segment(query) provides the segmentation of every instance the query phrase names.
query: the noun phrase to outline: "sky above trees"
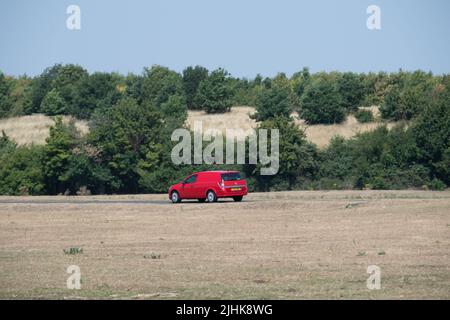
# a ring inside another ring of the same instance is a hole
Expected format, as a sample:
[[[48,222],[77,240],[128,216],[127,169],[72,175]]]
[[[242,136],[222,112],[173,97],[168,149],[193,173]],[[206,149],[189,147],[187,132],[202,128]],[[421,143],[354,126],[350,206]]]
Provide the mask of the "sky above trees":
[[[104,0],[36,1],[17,0],[0,2],[0,70],[9,75],[27,74],[33,76],[42,72],[44,68],[57,63],[73,63],[82,65],[90,71],[111,71],[140,73],[144,67],[156,64],[164,65],[179,72],[187,65],[202,65],[211,70],[222,67],[237,77],[254,77],[258,72],[265,76],[273,76],[280,71],[290,74],[308,65],[313,72],[324,70],[352,71],[357,72],[411,70],[420,69],[437,73],[450,73],[450,43],[448,39],[450,28],[450,2],[445,0],[422,1],[354,0],[337,1],[331,0],[304,1],[294,0],[248,0],[244,1],[232,0],[196,0],[108,1]],[[81,10],[81,30],[69,30],[66,25],[68,5],[77,4]],[[366,23],[370,15],[366,12],[368,5],[377,5],[380,9],[381,30],[368,30]]]

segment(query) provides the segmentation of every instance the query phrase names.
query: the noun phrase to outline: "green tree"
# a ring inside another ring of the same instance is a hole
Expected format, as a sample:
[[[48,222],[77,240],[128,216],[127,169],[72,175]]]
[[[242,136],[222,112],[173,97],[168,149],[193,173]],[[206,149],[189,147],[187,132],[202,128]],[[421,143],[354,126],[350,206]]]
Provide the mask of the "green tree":
[[[158,145],[162,143],[161,130],[163,123],[161,114],[155,110],[152,106],[138,104],[133,98],[124,98],[117,103],[113,108],[106,110],[97,110],[94,115],[92,121],[92,128],[88,139],[91,144],[102,151],[102,162],[106,164],[111,173],[116,177],[119,182],[116,192],[135,193],[139,191],[139,183],[138,164],[148,153],[158,149]]]
[[[233,93],[230,81],[229,75],[224,69],[219,69],[212,71],[210,75],[200,83],[195,101],[197,105],[208,113],[221,113],[229,111],[233,103]]]
[[[260,93],[258,98],[256,107],[257,111],[253,117],[258,121],[264,121],[276,117],[288,117],[294,108],[293,95],[289,81],[284,74],[278,74],[271,82],[266,84],[264,89]]]
[[[85,119],[89,119],[94,111],[99,108],[107,108],[111,107],[119,101],[126,93],[127,87],[124,79],[119,75],[115,73],[106,73],[96,72],[80,80],[77,87],[73,105],[71,107],[70,113],[78,118]]]
[[[70,88],[79,81],[87,77],[88,73],[84,68],[78,65],[72,64],[67,64],[59,66],[57,69],[56,77],[51,81],[52,88],[55,88],[61,92],[66,88]]]
[[[53,80],[58,76],[58,71],[62,66],[61,64],[57,64],[53,66],[48,68],[47,68],[38,76],[33,79],[31,97],[32,95],[32,105],[31,112],[39,112],[42,101],[45,97],[49,91],[53,89]]]
[[[72,154],[72,150],[76,147],[79,136],[73,123],[68,126],[64,124],[61,117],[56,117],[54,126],[50,127],[50,132],[49,136],[46,140],[47,143],[44,149],[44,157],[43,161],[44,165],[44,173],[47,190],[50,194],[64,193],[68,189],[68,185],[63,177],[68,169],[70,168],[70,159]]]
[[[381,105],[384,100],[389,82],[389,75],[384,72],[375,73],[371,72],[366,74],[362,75],[362,83],[364,87],[364,93],[365,91],[364,97],[362,103],[363,106]]]
[[[247,173],[255,176],[257,186],[257,190],[263,191],[276,190],[292,190],[299,184],[304,181],[313,179],[317,175],[318,164],[317,160],[318,154],[316,146],[307,141],[305,133],[297,126],[293,120],[286,117],[275,117],[262,122],[258,125],[257,132],[261,129],[279,129],[279,172],[275,175],[259,175],[262,164],[254,165],[245,165],[244,169]],[[268,151],[271,151],[270,146],[268,146]],[[267,141],[271,142],[269,136]]]
[[[197,94],[198,88],[201,82],[208,77],[208,69],[200,66],[196,66],[194,67],[190,66],[183,70],[183,86],[186,98],[187,107],[190,109],[197,109],[194,102]]]
[[[11,100],[11,107],[9,116],[18,116],[30,114],[32,109],[31,91],[32,79],[26,76],[20,76],[14,80],[10,89],[9,95]]]
[[[310,68],[304,67],[302,71],[294,73],[291,79],[293,90],[297,96],[297,99],[300,99],[304,92],[306,88],[309,84],[311,79],[311,75],[309,69]]]
[[[58,64],[44,70],[44,72],[33,80],[31,96],[31,112],[39,112],[43,100],[52,89],[56,89],[61,97],[65,101],[67,105],[72,105],[77,85],[77,83],[88,75],[87,71],[80,66],[71,64],[66,65]]]
[[[156,109],[160,108],[161,104],[167,102],[170,96],[175,95],[184,95],[182,77],[176,72],[164,67],[156,65],[149,68],[145,68],[141,88],[141,102],[144,104],[148,104],[153,105]]]
[[[81,147],[73,149],[71,155],[68,160],[67,170],[58,179],[65,184],[67,190],[72,194],[80,191],[84,188],[91,193],[97,194],[110,193],[116,188],[118,187],[118,183],[107,168],[90,156],[89,151],[99,152],[89,145],[81,145]]]
[[[187,118],[188,113],[187,112],[186,102],[184,96],[177,95],[173,95],[169,97],[168,101],[161,105],[160,111],[164,119],[172,130],[179,127],[183,126]]]
[[[385,119],[400,120],[409,120],[421,113],[431,98],[432,93],[437,84],[431,73],[425,73],[421,71],[415,71],[417,72],[409,73],[401,72],[391,77],[390,83],[384,101],[380,107],[381,116]]]
[[[47,143],[44,148],[43,164],[46,190],[50,194],[55,194],[64,193],[75,194],[81,187],[85,187],[93,193],[98,193],[111,192],[118,184],[109,171],[103,164],[101,160],[101,151],[96,147],[86,143],[77,130],[73,122],[64,124],[61,117],[56,117],[54,126],[50,127],[50,134],[47,139]]]
[[[441,85],[435,93],[433,98],[427,103],[422,113],[412,125],[412,129],[415,140],[420,149],[423,163],[432,170],[432,174],[437,178],[450,185],[450,75],[445,75]]]
[[[51,116],[56,115],[61,115],[66,113],[67,109],[67,105],[65,101],[56,89],[52,89],[51,92],[50,90],[42,101],[40,109],[41,112]]]
[[[12,106],[10,95],[11,84],[1,71],[0,74],[0,118],[4,118],[8,116],[11,112]]]
[[[343,105],[342,97],[337,89],[336,84],[333,78],[326,76],[314,79],[310,85],[306,89],[301,99],[301,116],[308,124],[317,124],[321,123],[325,124],[340,123],[345,119],[346,111]]]
[[[337,89],[342,98],[342,106],[349,112],[355,112],[361,106],[364,96],[365,91],[363,85],[361,76],[357,74],[351,72],[347,72],[338,77],[337,83]]]

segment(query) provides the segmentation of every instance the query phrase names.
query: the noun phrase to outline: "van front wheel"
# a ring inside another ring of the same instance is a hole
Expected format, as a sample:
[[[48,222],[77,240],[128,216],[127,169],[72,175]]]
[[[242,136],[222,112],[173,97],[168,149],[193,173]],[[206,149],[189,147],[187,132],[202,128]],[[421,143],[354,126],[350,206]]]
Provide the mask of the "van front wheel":
[[[171,194],[171,200],[173,203],[177,203],[181,202],[181,199],[178,192],[177,191],[173,191]]]

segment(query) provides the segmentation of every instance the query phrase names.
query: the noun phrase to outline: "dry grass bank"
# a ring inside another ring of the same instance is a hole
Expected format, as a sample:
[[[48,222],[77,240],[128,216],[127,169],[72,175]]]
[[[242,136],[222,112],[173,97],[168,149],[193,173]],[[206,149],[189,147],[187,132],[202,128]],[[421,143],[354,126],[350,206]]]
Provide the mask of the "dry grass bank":
[[[304,121],[298,118],[298,116],[295,112],[292,116],[296,119],[296,123],[304,129],[308,140],[316,144],[320,147],[324,147],[328,145],[330,141],[334,136],[338,135],[349,138],[357,134],[373,130],[382,125],[386,124],[389,129],[395,124],[378,121],[369,123],[359,123],[353,115],[347,117],[346,121],[341,124],[323,125],[306,125]],[[256,127],[256,122],[248,116],[255,112],[255,108],[247,106],[236,106],[231,109],[231,112],[224,114],[207,114],[202,111],[189,111],[187,123],[192,129],[195,121],[202,121],[203,125],[203,132],[207,129],[218,129],[225,133],[225,128],[234,129],[242,129],[245,131]],[[364,108],[372,111],[376,119],[379,119],[379,114],[378,107],[372,107]]]
[[[49,133],[48,130],[53,123],[52,119],[44,115],[33,115],[0,120],[0,131],[3,130],[15,141],[19,144],[44,144]],[[195,121],[201,121],[203,132],[208,129],[216,129],[221,130],[225,135],[225,129],[242,129],[244,132],[248,130],[256,127],[256,122],[248,116],[256,111],[253,107],[243,106],[236,106],[231,109],[231,112],[223,114],[207,114],[202,111],[189,111],[188,114],[187,124],[193,129]],[[306,126],[302,120],[296,119],[297,123],[304,128],[308,139],[320,147],[324,147],[329,144],[330,139],[336,135],[340,135],[346,138],[349,138],[361,132],[366,132],[374,129],[381,125],[386,124],[390,129],[393,125],[393,123],[376,122],[361,124],[352,116],[348,116],[347,120],[342,124]],[[76,125],[82,133],[87,133],[89,129],[86,121],[76,121]],[[377,116],[378,112],[376,107],[371,107],[370,110]],[[68,116],[64,120],[69,121]],[[244,138],[245,134],[239,137]],[[296,118],[295,114],[292,115]]]
[[[0,120],[0,132],[3,130],[9,137],[20,145],[45,144],[45,140],[49,135],[49,129],[54,123],[51,117],[46,116],[42,114],[35,114],[26,116],[9,118]],[[75,125],[81,133],[87,133],[89,129],[87,123],[84,121],[76,120]],[[64,117],[64,121],[68,122],[71,117]]]

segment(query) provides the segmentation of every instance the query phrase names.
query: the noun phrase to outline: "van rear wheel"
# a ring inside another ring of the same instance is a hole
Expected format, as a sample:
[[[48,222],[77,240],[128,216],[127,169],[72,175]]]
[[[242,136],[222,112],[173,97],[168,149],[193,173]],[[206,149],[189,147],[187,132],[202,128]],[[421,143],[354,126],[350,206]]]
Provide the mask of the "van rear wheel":
[[[237,196],[233,197],[233,199],[235,202],[239,202],[242,201],[243,197],[244,196]]]
[[[214,191],[210,190],[207,193],[207,200],[209,203],[216,202],[217,200],[217,196]]]

